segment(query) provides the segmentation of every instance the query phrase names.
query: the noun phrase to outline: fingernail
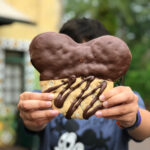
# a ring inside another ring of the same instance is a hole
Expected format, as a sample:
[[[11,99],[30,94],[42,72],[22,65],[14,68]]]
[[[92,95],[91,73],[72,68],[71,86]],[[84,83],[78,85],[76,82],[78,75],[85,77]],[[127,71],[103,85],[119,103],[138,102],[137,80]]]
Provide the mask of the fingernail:
[[[51,106],[51,102],[46,102],[47,107],[48,106]]]
[[[96,116],[99,117],[103,116],[102,115],[102,113],[103,112],[100,111],[96,112]]]
[[[106,107],[108,107],[108,102],[106,100],[104,103],[103,101],[103,106]]]
[[[50,100],[52,100],[54,96],[53,94],[49,94],[48,96]]]
[[[54,110],[50,112],[54,115],[58,115],[60,113],[56,110]]]
[[[105,100],[105,96],[103,95],[102,95],[99,97],[100,101],[104,101]]]

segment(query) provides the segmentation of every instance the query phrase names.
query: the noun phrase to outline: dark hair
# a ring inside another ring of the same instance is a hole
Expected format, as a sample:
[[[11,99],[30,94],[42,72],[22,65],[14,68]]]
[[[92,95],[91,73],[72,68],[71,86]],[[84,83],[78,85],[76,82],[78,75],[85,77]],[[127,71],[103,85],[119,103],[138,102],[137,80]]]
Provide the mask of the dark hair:
[[[109,34],[105,27],[98,21],[93,19],[82,18],[80,19],[74,19],[70,20],[64,24],[60,30],[60,34],[61,33],[65,34],[69,36],[77,42],[80,43],[84,41],[88,41],[93,39],[104,35],[108,35]]]

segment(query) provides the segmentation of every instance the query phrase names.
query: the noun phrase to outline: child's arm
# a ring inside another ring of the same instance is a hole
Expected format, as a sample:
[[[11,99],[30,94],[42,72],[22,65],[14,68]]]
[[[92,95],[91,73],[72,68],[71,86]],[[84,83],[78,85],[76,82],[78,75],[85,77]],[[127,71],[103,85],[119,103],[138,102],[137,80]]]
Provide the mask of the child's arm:
[[[137,111],[140,110],[141,116],[141,122],[138,127],[129,131],[130,130],[127,130],[128,132],[134,139],[141,140],[145,139],[145,138],[150,136],[150,112],[147,111],[142,109],[139,109],[138,102],[138,96],[128,87],[122,86],[118,86],[100,96],[100,100],[103,101],[103,105],[106,109],[101,110],[96,112],[96,116],[98,117],[102,117],[116,120],[119,124],[120,126],[124,128],[128,128],[134,125],[136,121],[137,115]]]

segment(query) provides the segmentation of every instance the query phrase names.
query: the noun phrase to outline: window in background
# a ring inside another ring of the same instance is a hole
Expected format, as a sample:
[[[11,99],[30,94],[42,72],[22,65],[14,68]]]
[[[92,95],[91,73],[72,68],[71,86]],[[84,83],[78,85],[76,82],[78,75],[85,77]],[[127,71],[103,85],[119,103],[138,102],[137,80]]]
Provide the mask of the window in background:
[[[24,80],[24,53],[22,52],[10,51],[6,50],[5,53],[5,78],[3,83],[4,83],[3,87],[3,91],[4,103],[7,104],[12,104],[16,105],[18,102],[20,93],[22,92],[24,88],[23,84]]]

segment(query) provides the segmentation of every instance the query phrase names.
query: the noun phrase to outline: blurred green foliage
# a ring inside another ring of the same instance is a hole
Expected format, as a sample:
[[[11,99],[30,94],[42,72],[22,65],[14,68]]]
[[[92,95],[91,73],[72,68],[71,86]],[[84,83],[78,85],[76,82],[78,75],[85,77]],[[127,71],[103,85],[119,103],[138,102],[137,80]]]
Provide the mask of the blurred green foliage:
[[[131,65],[129,70],[126,76],[125,84],[129,86],[134,90],[138,91],[141,95],[145,102],[150,104],[150,0],[133,0],[135,1],[127,0],[124,1],[120,0],[114,0],[116,1],[108,0],[63,0],[64,4],[64,12],[63,23],[70,19],[77,17],[79,18],[84,17],[97,19],[109,30],[110,34],[115,35],[126,41],[132,53],[133,57]]]

